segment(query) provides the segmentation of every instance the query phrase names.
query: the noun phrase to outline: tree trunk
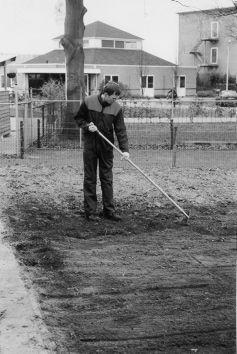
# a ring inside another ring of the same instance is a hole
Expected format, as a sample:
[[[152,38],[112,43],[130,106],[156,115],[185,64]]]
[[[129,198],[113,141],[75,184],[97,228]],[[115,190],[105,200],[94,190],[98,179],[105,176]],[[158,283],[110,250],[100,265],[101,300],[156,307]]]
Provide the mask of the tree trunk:
[[[65,32],[63,38],[61,39],[61,43],[64,49],[66,62],[66,80],[67,100],[69,101],[67,104],[66,114],[63,125],[63,136],[71,138],[78,135],[78,130],[74,121],[74,117],[79,108],[80,100],[84,98],[85,93],[84,74],[84,53],[83,49],[84,23],[83,19],[86,12],[87,11],[83,4],[83,0],[66,0]]]

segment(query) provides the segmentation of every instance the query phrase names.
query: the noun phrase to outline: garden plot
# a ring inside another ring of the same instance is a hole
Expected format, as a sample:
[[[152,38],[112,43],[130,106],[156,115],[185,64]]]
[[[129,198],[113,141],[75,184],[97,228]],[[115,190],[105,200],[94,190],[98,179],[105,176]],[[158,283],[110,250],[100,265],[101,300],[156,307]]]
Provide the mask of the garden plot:
[[[6,236],[6,241],[10,243],[21,266],[37,294],[44,320],[57,347],[54,352],[77,353],[139,353],[143,352],[186,353],[194,352],[205,353],[235,353],[235,327],[235,252],[237,209],[236,183],[237,173],[229,161],[223,162],[222,168],[213,168],[211,164],[201,168],[182,168],[171,169],[160,165],[151,153],[148,169],[144,163],[145,171],[187,211],[192,212],[188,226],[180,224],[180,212],[135,171],[120,164],[114,168],[114,183],[116,208],[123,218],[121,224],[103,220],[97,223],[87,222],[83,216],[83,196],[82,189],[83,177],[80,151],[74,160],[67,154],[60,153],[60,160],[56,150],[45,163],[34,154],[23,159],[1,159],[1,175],[8,186],[2,191],[2,212],[11,231]],[[101,196],[98,188],[100,206]]]

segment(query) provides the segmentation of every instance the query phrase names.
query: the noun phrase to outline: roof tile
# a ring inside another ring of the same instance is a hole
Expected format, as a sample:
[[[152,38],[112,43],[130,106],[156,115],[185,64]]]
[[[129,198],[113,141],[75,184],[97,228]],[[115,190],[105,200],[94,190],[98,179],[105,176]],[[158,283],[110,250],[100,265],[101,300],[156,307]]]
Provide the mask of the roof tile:
[[[136,50],[119,49],[84,48],[85,58],[85,64],[102,65],[134,65],[157,66],[174,66],[175,64],[153,55],[144,51]],[[54,50],[25,62],[25,64],[44,64],[46,63],[61,64],[65,63],[65,57],[64,50]]]
[[[91,37],[100,38],[105,38],[124,39],[128,39],[141,40],[143,39],[139,37],[122,30],[119,29],[104,23],[100,21],[96,21],[94,22],[89,24],[85,26],[84,37],[85,38]],[[53,39],[60,39],[64,36],[62,35],[55,38]]]

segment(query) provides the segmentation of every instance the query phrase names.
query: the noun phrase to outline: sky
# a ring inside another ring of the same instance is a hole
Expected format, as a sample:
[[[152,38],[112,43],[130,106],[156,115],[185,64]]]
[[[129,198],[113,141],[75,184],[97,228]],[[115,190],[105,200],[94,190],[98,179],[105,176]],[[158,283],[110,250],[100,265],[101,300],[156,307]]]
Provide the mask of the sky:
[[[85,25],[95,21],[101,21],[125,31],[143,38],[143,49],[148,52],[162,58],[177,63],[178,24],[178,12],[201,10],[211,8],[233,6],[232,0],[120,0],[84,0],[84,5],[87,9],[84,19]],[[43,54],[55,48],[55,43],[52,39],[64,33],[64,21],[65,15],[64,10],[65,0],[0,0],[1,17],[0,22],[0,54]],[[58,8],[62,9],[62,12],[57,11]]]

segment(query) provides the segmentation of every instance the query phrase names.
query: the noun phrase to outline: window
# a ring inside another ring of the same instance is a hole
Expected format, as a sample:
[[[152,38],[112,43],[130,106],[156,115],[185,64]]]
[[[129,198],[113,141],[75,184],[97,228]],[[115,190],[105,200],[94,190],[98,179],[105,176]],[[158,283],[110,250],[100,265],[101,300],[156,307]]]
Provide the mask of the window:
[[[153,76],[148,76],[148,88],[153,88]]]
[[[125,48],[128,49],[137,49],[137,43],[135,42],[125,42]]]
[[[180,88],[185,88],[186,85],[185,80],[186,82],[185,78],[186,80],[185,76],[180,76]]]
[[[104,82],[105,80],[105,84],[110,81],[114,81],[114,82],[118,83],[118,76],[116,75],[105,75]]]
[[[218,48],[211,48],[211,64],[217,64],[218,56]]]
[[[141,85],[142,83],[142,88],[153,88],[153,78],[154,80],[153,76],[142,76]]]
[[[114,46],[114,41],[112,40],[102,40],[102,47],[107,48],[113,48]]]
[[[124,48],[124,41],[115,41],[115,48]]]
[[[211,38],[217,38],[218,36],[218,22],[211,22]]]
[[[37,73],[31,73],[30,75],[29,73],[29,78],[32,79],[40,79],[41,78],[41,74]]]
[[[112,81],[116,82],[117,84],[118,82],[118,76],[112,76]]]

